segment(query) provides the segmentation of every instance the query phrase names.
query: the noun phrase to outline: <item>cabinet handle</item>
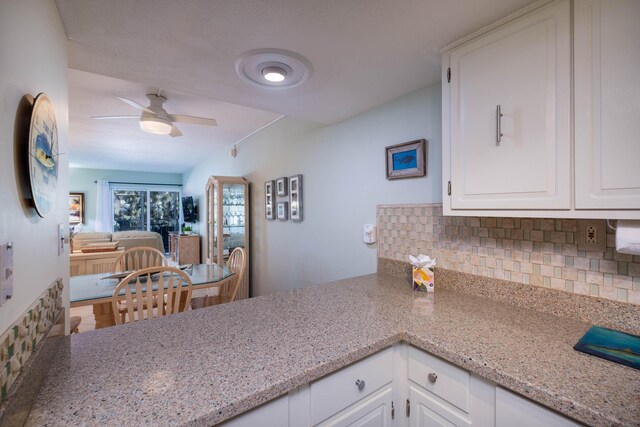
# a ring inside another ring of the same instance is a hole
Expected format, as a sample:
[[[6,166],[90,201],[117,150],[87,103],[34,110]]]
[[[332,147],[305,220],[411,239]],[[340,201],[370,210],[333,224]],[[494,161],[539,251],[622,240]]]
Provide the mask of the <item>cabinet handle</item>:
[[[435,373],[429,373],[428,376],[428,381],[433,384],[434,383],[436,382],[437,378],[437,374]]]
[[[362,391],[364,389],[365,385],[365,381],[363,380],[358,379],[355,383],[359,391]]]
[[[501,112],[501,105],[497,105],[496,114],[496,146],[500,146],[501,139],[503,135],[501,131],[501,118],[503,115]]]

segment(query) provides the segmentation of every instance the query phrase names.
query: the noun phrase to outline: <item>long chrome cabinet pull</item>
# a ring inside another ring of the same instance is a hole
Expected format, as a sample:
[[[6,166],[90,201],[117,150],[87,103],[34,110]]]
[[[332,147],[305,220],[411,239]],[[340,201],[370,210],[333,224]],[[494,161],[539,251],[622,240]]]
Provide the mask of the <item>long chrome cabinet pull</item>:
[[[503,115],[501,112],[501,105],[497,105],[496,116],[496,145],[499,146],[503,135],[501,131],[501,118]]]

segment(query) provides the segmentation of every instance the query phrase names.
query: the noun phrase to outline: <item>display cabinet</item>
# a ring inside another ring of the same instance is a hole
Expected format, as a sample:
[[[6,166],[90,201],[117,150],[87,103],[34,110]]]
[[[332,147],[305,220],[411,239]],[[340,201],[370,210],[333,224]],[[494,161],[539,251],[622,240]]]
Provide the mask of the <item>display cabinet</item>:
[[[238,299],[249,298],[249,267],[250,263],[249,240],[249,184],[244,178],[240,177],[210,176],[205,189],[207,216],[206,262],[224,265],[230,253],[237,247],[244,248],[247,256],[246,265],[247,270],[238,291]]]

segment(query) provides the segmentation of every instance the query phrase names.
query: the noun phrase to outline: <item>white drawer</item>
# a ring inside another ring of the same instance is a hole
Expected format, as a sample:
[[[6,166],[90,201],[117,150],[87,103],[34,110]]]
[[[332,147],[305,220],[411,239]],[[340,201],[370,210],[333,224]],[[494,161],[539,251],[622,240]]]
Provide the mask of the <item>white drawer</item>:
[[[388,348],[316,381],[310,384],[310,413],[311,423],[314,425],[326,419],[391,382],[393,378],[393,348]],[[356,383],[359,380],[364,382],[364,386],[360,388]]]
[[[409,379],[435,395],[467,413],[469,413],[469,393],[470,375],[468,371],[464,370],[414,347],[409,347],[408,368],[408,375]]]

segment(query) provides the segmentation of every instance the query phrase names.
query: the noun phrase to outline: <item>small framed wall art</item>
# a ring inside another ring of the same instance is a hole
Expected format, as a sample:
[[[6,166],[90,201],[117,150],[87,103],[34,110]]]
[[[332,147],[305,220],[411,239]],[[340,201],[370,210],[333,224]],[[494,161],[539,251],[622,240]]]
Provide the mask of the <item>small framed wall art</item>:
[[[271,180],[265,182],[265,215],[266,219],[271,220],[275,219],[274,203],[275,193],[275,181]]]
[[[277,207],[277,219],[282,221],[286,221],[288,218],[288,202],[278,202]]]
[[[303,203],[302,180],[302,176],[303,175],[300,174],[289,177],[289,216],[291,220],[296,221],[303,221]]]
[[[386,176],[388,180],[417,177],[421,177],[426,175],[426,139],[421,139],[399,144],[393,145],[385,148],[386,156]]]
[[[84,204],[84,193],[69,193],[69,224],[76,224],[85,223]]]
[[[288,181],[287,177],[276,178],[277,197],[278,196],[287,196],[288,194]]]

